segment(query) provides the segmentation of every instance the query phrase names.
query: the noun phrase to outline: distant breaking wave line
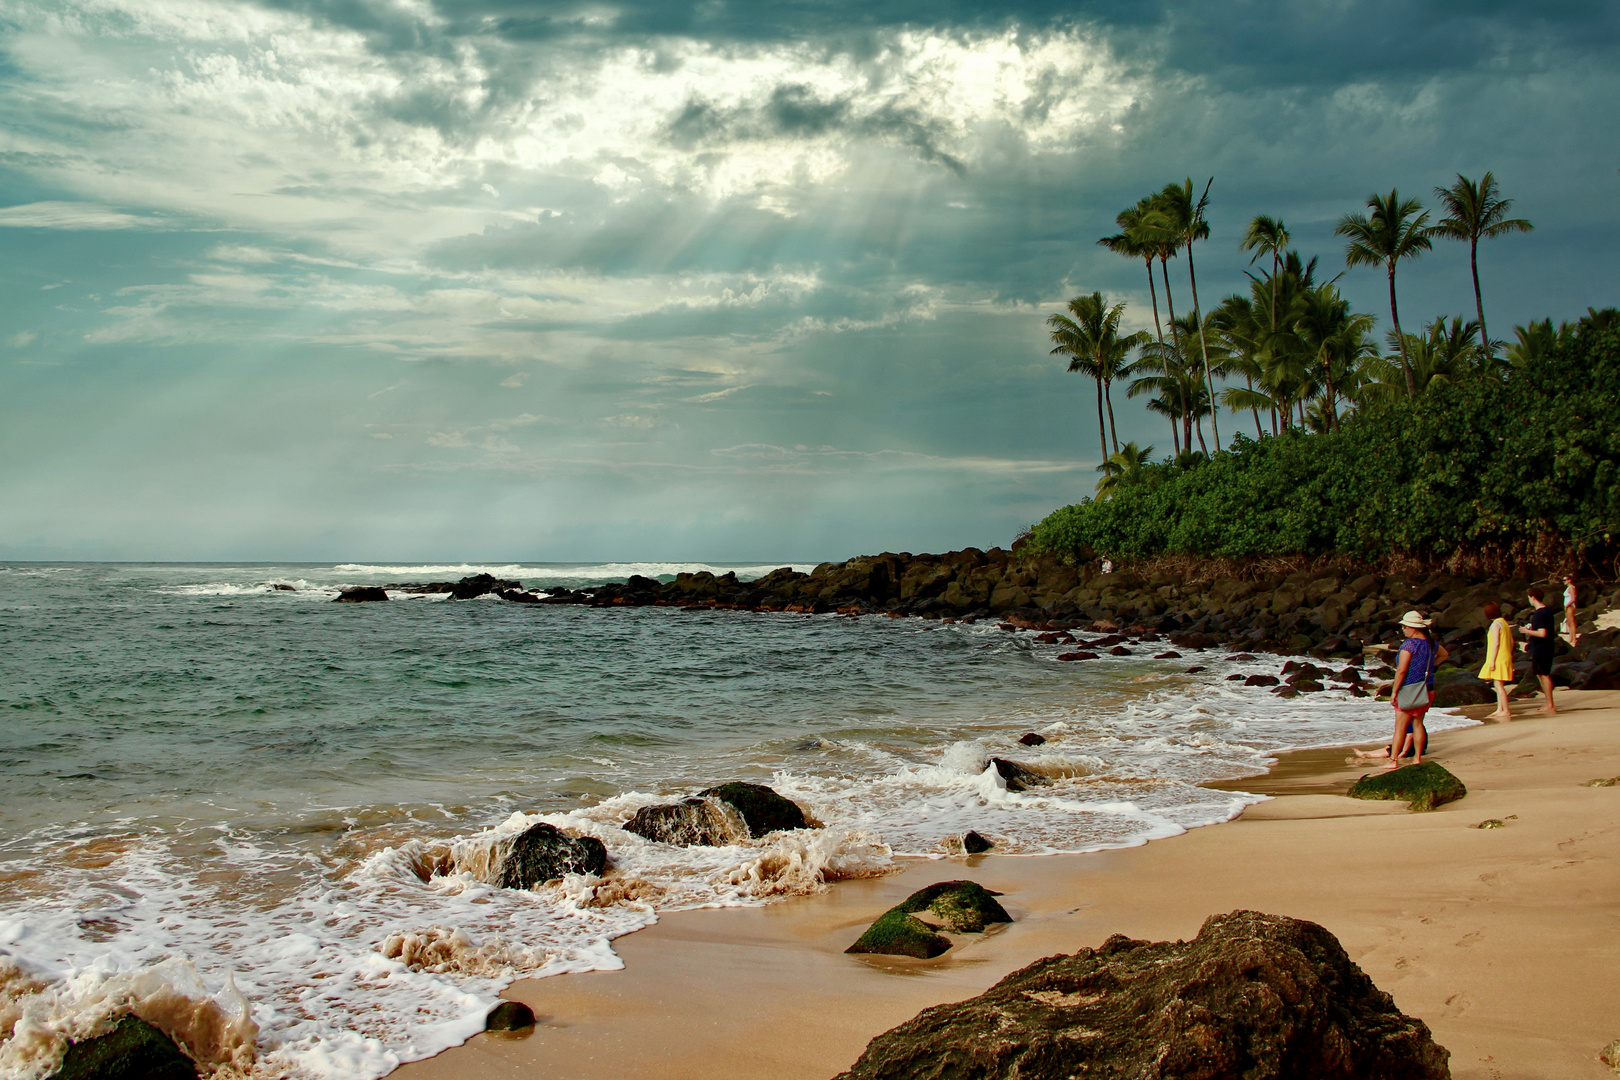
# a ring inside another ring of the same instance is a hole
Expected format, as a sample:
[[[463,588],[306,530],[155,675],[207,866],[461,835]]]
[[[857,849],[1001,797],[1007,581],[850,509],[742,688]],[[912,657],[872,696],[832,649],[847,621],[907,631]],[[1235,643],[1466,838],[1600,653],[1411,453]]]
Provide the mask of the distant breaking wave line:
[[[468,564],[388,565],[345,563],[332,567],[335,573],[403,577],[445,575],[465,576],[482,573],[513,578],[540,579],[622,578],[637,575],[655,578],[683,573],[711,572],[720,575],[732,571],[742,580],[757,578],[783,566],[789,566],[797,572],[807,573],[814,569],[814,564],[793,563],[725,564],[670,562],[629,562],[625,563],[528,565],[520,564]]]

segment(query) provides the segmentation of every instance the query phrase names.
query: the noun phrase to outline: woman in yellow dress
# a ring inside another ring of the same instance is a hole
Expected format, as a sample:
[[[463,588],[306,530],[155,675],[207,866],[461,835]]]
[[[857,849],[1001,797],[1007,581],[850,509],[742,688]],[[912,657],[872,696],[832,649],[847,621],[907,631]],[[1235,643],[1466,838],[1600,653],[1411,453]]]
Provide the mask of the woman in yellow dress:
[[[1498,708],[1489,717],[1506,720],[1511,718],[1508,702],[1507,685],[1514,680],[1514,644],[1511,626],[1503,616],[1498,603],[1486,603],[1483,608],[1484,615],[1491,621],[1487,633],[1487,652],[1485,662],[1479,673],[1479,679],[1494,682]]]

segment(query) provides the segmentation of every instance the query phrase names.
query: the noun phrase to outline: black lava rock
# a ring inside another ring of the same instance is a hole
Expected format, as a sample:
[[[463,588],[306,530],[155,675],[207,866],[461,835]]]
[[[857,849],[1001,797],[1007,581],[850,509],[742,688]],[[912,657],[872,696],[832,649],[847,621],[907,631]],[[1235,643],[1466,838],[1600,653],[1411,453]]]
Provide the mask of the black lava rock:
[[[503,860],[497,884],[502,887],[527,889],[570,874],[600,875],[605,868],[607,859],[606,849],[601,841],[591,837],[571,837],[547,823],[536,823],[510,841],[510,847]]]

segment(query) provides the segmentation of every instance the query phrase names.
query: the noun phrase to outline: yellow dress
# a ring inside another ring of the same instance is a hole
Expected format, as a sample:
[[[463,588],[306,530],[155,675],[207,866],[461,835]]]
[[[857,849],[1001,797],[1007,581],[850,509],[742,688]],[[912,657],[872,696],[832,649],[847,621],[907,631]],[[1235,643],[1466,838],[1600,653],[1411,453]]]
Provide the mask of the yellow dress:
[[[1513,663],[1514,659],[1514,645],[1511,627],[1505,618],[1498,618],[1491,624],[1488,634],[1487,654],[1484,665],[1479,672],[1479,678],[1486,681],[1500,680],[1506,682],[1514,681]]]

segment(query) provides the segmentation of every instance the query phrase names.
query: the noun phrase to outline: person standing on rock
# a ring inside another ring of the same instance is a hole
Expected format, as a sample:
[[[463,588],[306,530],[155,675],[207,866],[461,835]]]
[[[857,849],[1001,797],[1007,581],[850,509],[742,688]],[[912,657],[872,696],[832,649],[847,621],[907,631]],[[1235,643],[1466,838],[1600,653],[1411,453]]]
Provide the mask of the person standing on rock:
[[[1578,644],[1579,633],[1577,627],[1577,589],[1574,577],[1566,574],[1563,578],[1565,589],[1563,599],[1563,607],[1565,619],[1566,636],[1572,649]]]
[[[1493,719],[1506,720],[1511,718],[1507,686],[1514,678],[1514,645],[1511,625],[1502,616],[1501,606],[1493,602],[1484,605],[1483,613],[1488,620],[1486,657],[1478,677],[1494,684],[1498,708],[1488,716]]]
[[[1557,638],[1557,614],[1545,603],[1543,589],[1533,586],[1527,594],[1533,610],[1529,624],[1521,628],[1527,639],[1526,645],[1532,664],[1532,672],[1540,685],[1545,701],[1541,714],[1551,715],[1557,712],[1553,698],[1552,668]]]
[[[1427,740],[1424,718],[1433,700],[1432,680],[1435,667],[1446,654],[1427,632],[1428,622],[1418,611],[1407,611],[1400,622],[1405,638],[1401,646],[1392,690],[1392,705],[1395,711],[1395,724],[1391,744],[1390,769],[1397,769],[1410,741],[1414,764],[1421,764]]]

